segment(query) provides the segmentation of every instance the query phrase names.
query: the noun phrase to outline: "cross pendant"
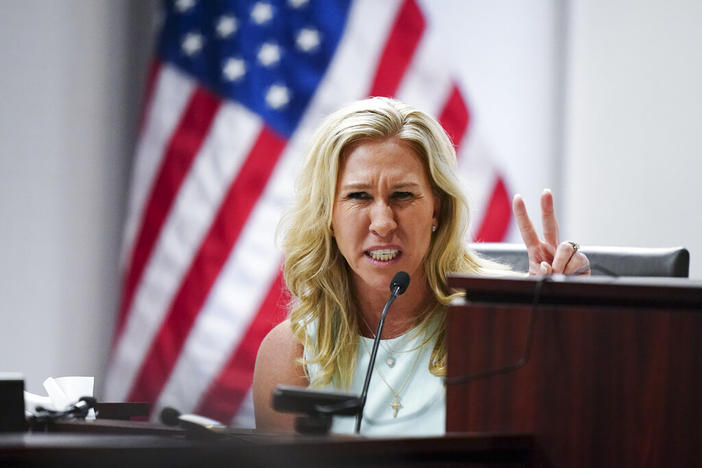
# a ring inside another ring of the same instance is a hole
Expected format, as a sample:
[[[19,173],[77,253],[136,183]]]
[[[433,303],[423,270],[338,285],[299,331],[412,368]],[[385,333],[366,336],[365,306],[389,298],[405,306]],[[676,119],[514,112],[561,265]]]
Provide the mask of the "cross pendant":
[[[399,408],[400,410],[403,406],[400,402],[397,396],[395,395],[392,402],[390,404],[393,410],[393,418],[396,418],[398,414]]]

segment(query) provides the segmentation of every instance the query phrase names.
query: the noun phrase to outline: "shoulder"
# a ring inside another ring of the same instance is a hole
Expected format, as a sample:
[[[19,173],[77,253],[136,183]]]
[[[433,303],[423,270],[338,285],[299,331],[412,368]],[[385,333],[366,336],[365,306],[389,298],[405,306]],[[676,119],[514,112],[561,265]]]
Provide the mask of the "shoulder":
[[[261,344],[261,349],[266,350],[269,348],[278,349],[282,348],[294,350],[299,348],[300,352],[302,351],[302,345],[294,335],[292,329],[291,324],[289,320],[285,320],[274,327],[265,337]]]
[[[274,372],[276,376],[283,380],[293,380],[300,384],[299,377],[304,378],[304,372],[298,361],[302,356],[304,351],[303,346],[298,339],[294,336],[289,320],[285,320],[273,328],[267,335],[262,342],[259,349],[256,361],[256,373],[267,373]]]
[[[286,416],[274,412],[271,406],[271,395],[277,385],[307,386],[308,382],[303,369],[299,363],[304,350],[302,345],[293,333],[289,320],[285,320],[273,328],[264,339],[258,351],[254,373],[253,391],[256,421],[258,428],[270,430],[291,428],[292,423]]]

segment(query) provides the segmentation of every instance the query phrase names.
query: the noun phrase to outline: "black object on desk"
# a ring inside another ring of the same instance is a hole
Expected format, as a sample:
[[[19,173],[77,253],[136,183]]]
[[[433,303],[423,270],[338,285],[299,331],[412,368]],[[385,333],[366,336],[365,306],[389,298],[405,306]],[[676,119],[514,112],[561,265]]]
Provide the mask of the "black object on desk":
[[[336,415],[347,416],[354,416],[362,410],[362,399],[356,395],[339,392],[323,392],[301,387],[278,385],[273,393],[273,408],[277,411],[303,414],[295,419],[295,428],[298,433],[305,434],[325,434],[329,432],[332,422],[332,416]]]
[[[14,373],[0,373],[0,432],[19,432],[25,430],[24,384],[23,378],[20,374]]]

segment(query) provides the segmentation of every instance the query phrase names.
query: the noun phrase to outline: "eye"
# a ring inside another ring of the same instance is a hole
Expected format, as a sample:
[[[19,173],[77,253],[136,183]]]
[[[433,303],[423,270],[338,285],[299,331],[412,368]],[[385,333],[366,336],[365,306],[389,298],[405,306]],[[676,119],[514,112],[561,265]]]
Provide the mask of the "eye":
[[[410,199],[414,197],[414,195],[412,192],[402,191],[397,191],[399,192],[395,192],[392,194],[392,198],[399,200],[405,200]]]
[[[366,192],[351,192],[346,195],[346,198],[352,200],[368,200],[372,197]]]

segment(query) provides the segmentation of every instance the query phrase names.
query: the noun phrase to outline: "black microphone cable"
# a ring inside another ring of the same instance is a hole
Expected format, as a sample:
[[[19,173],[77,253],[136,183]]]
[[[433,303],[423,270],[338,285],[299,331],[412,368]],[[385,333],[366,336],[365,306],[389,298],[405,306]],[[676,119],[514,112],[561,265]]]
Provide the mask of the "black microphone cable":
[[[534,294],[529,313],[529,318],[526,341],[522,356],[516,362],[499,368],[482,371],[462,376],[446,378],[446,385],[456,385],[466,383],[474,380],[512,372],[522,367],[528,362],[533,338],[533,333],[537,307],[540,299],[543,283],[550,280],[548,276],[543,276],[536,282]]]
[[[551,280],[551,276],[542,276],[536,283],[529,314],[529,321],[527,329],[527,336],[522,356],[516,362],[499,368],[482,371],[467,375],[447,378],[445,381],[447,385],[457,385],[466,383],[470,381],[502,374],[506,374],[517,370],[525,365],[529,360],[534,330],[534,326],[536,318],[536,313],[539,303],[543,284]],[[591,264],[589,266],[592,271],[601,271],[612,277],[618,277],[617,274],[603,266]],[[576,276],[585,270],[582,268],[566,276]]]
[[[36,408],[35,414],[31,415],[27,420],[28,427],[30,431],[34,431],[47,430],[48,425],[56,421],[76,419],[85,419],[91,409],[97,408],[97,399],[89,396],[83,396],[75,403],[65,410],[61,411],[53,410],[38,406]]]

